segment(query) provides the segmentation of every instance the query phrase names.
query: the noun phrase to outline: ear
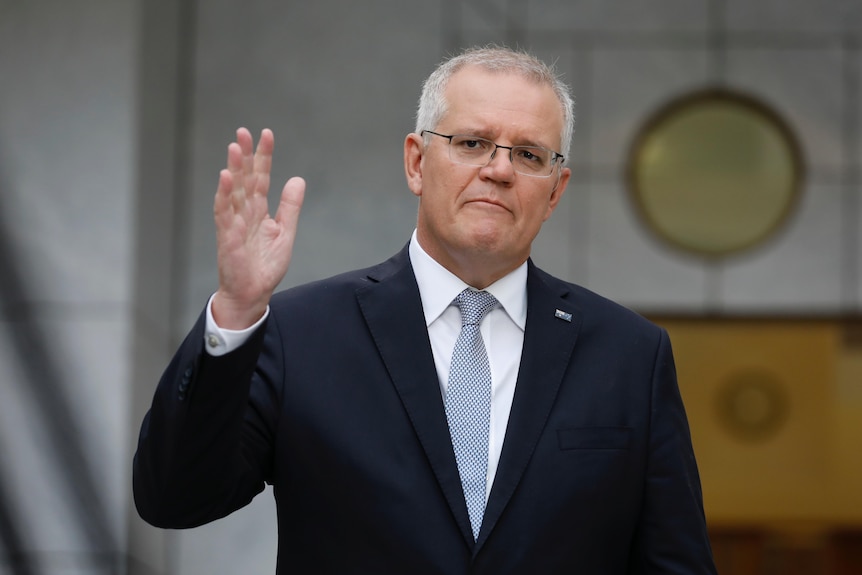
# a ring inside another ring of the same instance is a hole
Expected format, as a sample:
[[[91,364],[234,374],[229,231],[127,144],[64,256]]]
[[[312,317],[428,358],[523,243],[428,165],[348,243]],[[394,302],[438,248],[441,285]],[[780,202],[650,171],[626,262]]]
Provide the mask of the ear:
[[[566,167],[564,168],[560,168],[560,170],[556,184],[551,192],[548,207],[545,215],[543,221],[546,221],[551,215],[559,203],[567,187],[571,174],[571,169]]]
[[[405,172],[408,186],[414,195],[421,196],[422,188],[422,160],[424,156],[424,142],[422,137],[418,134],[414,133],[407,134],[404,144],[404,160]]]

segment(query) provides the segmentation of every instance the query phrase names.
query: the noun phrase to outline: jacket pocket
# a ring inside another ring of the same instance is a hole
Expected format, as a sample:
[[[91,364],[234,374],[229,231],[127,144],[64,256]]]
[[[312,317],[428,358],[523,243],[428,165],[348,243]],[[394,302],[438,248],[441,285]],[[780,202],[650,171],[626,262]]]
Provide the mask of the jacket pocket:
[[[591,427],[589,428],[570,428],[557,430],[559,445],[561,450],[629,450],[633,429],[626,427]]]

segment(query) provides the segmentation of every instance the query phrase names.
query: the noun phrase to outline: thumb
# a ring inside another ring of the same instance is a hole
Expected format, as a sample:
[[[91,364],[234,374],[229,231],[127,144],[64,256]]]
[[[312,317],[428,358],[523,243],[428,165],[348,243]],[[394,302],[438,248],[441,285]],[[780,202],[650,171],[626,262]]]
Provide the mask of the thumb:
[[[299,216],[304,199],[306,184],[305,180],[300,177],[292,177],[286,183],[282,191],[278,208],[274,218],[282,227],[287,229],[294,233],[297,227]]]

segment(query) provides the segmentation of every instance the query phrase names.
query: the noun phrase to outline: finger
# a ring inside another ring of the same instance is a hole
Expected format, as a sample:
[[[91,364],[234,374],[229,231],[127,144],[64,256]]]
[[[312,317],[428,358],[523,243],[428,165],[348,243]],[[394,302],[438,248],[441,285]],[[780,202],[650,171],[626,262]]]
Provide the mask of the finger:
[[[268,193],[272,162],[272,155],[274,147],[274,137],[272,131],[268,129],[263,129],[261,135],[254,157],[254,165],[253,169],[255,176],[255,186],[254,193],[261,195],[265,197]]]
[[[285,229],[295,236],[299,216],[304,199],[306,187],[306,183],[304,179],[300,177],[293,177],[287,181],[282,192],[279,205],[274,219]]]
[[[251,155],[253,148],[253,139],[249,130],[244,127],[239,127],[236,132],[236,141],[240,146],[244,155]]]
[[[239,143],[235,142],[228,145],[228,151],[227,169],[231,178],[231,185],[229,191],[229,197],[231,205],[236,212],[241,211],[245,204],[246,198],[246,192],[245,188],[248,182],[244,174],[243,165],[243,153]]]
[[[233,178],[229,169],[226,168],[221,170],[219,174],[218,185],[215,197],[216,207],[221,207],[228,206],[230,201],[230,197],[233,187]]]
[[[251,134],[248,129],[241,127],[236,132],[237,139],[236,141],[239,146],[242,153],[242,166],[244,176],[249,177],[253,175],[253,169],[254,165],[253,160],[253,140]]]
[[[222,223],[227,224],[232,217],[233,211],[231,208],[231,195],[233,187],[233,179],[230,170],[224,169],[220,171],[218,186],[214,200],[214,215],[217,227]]]

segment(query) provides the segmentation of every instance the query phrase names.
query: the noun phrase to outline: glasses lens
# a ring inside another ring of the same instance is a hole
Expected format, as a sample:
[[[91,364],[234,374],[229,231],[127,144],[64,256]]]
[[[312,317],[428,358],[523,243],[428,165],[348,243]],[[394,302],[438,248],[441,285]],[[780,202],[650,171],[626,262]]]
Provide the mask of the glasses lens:
[[[468,165],[483,166],[488,164],[497,147],[495,143],[483,138],[467,135],[455,135],[451,137],[449,148],[450,159],[455,162]],[[517,146],[512,148],[511,154],[514,170],[518,173],[526,175],[546,177],[552,174],[554,163],[554,152],[541,147],[529,146]]]
[[[516,171],[525,175],[544,176],[550,175],[553,167],[553,153],[545,148],[528,146],[517,146],[512,149],[512,160]]]
[[[488,140],[472,136],[454,135],[450,141],[450,157],[453,161],[465,164],[483,166],[488,163],[496,147],[494,143]]]

